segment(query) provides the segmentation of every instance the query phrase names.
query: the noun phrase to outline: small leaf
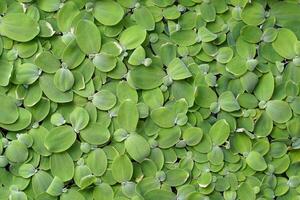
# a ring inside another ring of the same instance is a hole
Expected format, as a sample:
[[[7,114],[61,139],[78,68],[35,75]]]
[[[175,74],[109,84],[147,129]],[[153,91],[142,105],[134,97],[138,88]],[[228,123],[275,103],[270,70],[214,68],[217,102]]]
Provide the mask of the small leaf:
[[[89,153],[86,159],[86,163],[89,168],[91,169],[92,173],[96,175],[97,176],[102,176],[105,172],[107,168],[107,157],[105,153],[102,149],[98,148]]]
[[[127,181],[131,180],[133,173],[133,166],[129,158],[125,155],[120,155],[113,160],[112,165],[112,175],[115,180],[121,183]]]
[[[274,49],[278,54],[287,59],[291,59],[295,57],[296,55],[295,49],[294,47],[296,42],[298,41],[296,35],[290,30],[285,28],[281,28],[278,32],[277,37],[273,42],[272,45]]]
[[[233,50],[229,47],[223,47],[219,49],[216,57],[216,60],[220,63],[224,64],[230,62],[231,58],[232,60],[233,54]]]
[[[53,128],[46,137],[45,140],[45,145],[47,149],[51,152],[53,152],[57,153],[62,152],[70,148],[75,141],[76,139],[76,134],[70,126],[61,126],[59,127]]]
[[[59,177],[63,182],[68,181],[72,179],[74,175],[74,165],[73,161],[71,157],[67,152],[63,152],[63,153],[52,154],[50,157],[51,171],[51,173],[55,176]]]
[[[96,2],[93,12],[94,15],[97,20],[98,21],[104,25],[108,26],[112,26],[115,25],[121,21],[123,17],[124,13],[124,11],[122,7],[117,3],[113,1],[112,1],[104,0],[106,1]]]
[[[78,132],[83,129],[88,125],[89,121],[90,118],[88,113],[87,110],[81,107],[76,107],[70,114],[70,121],[73,128],[75,132]]]
[[[136,129],[139,117],[139,114],[136,103],[135,103],[131,100],[127,100],[122,103],[121,104],[118,111],[118,115],[117,117],[120,127],[124,129],[129,132],[134,132]]]
[[[54,76],[54,77],[53,81],[56,88],[62,92],[65,92],[69,90],[73,87],[75,81],[74,77],[72,73],[69,69],[64,68],[60,68],[62,69],[57,70]]]
[[[0,30],[1,35],[5,36],[13,40],[20,42],[26,42],[31,40],[37,36],[40,31],[39,24],[30,17],[27,15],[23,13],[8,13],[1,19]]]
[[[264,159],[261,154],[255,151],[250,151],[246,159],[246,163],[253,169],[256,171],[264,171],[267,167],[266,161]]]
[[[127,80],[130,85],[134,88],[146,90],[157,88],[159,86],[163,83],[163,78],[166,75],[163,69],[159,67],[153,67],[155,66],[148,67],[141,66],[134,68],[129,71],[127,76]]]
[[[101,47],[101,36],[99,30],[96,25],[92,22],[88,20],[82,20],[78,22],[75,33],[77,43],[80,48],[85,54],[89,54],[98,53]],[[87,33],[89,34],[88,38],[86,34]]]
[[[115,68],[117,63],[117,59],[115,57],[105,53],[100,53],[95,56],[93,60],[93,64],[97,67],[96,68],[102,72],[107,72],[111,71]]]
[[[272,100],[268,102],[267,103],[266,112],[273,120],[274,121],[278,123],[284,123],[288,121],[292,116],[292,112],[290,107],[289,104],[283,101],[279,100]]]
[[[240,109],[240,105],[238,103],[236,99],[231,91],[225,91],[227,92],[223,92],[219,97],[219,102],[221,109],[227,112],[232,112]]]
[[[145,158],[149,156],[150,152],[150,147],[147,141],[141,136],[137,134],[130,134],[128,138],[125,141],[125,148],[127,152],[132,158],[138,162],[142,162]],[[142,146],[143,148],[140,147]]]
[[[95,105],[98,109],[103,110],[111,110],[109,109],[113,108],[117,101],[116,97],[113,93],[108,90],[102,90],[93,95],[92,101],[93,105]]]
[[[184,65],[183,61],[178,58],[174,58],[169,64],[167,68],[168,75],[174,80],[180,80],[188,78],[192,75],[185,64]]]
[[[85,141],[91,144],[100,145],[104,144],[109,141],[110,137],[110,133],[108,129],[103,124],[94,122],[90,122],[88,126],[82,130],[80,131],[80,135],[84,141]]]
[[[23,162],[27,159],[28,155],[28,151],[26,145],[25,145],[17,140],[13,140],[8,146],[5,151],[5,155],[8,160],[15,163],[19,163]]]
[[[229,124],[225,121],[227,120],[221,119],[223,120],[219,120],[213,124],[209,131],[209,134],[212,140],[213,144],[218,145],[222,145],[228,138],[230,133],[230,129]]]
[[[138,25],[134,25],[124,30],[120,35],[120,42],[125,48],[129,50],[134,49],[143,43],[146,37],[146,30],[142,27]]]
[[[247,4],[245,8],[242,10],[241,17],[244,22],[249,25],[253,25],[255,26],[259,25],[263,23],[265,19],[265,12],[264,7],[259,3],[253,2],[248,4]]]
[[[176,169],[173,169],[166,172],[166,183],[170,185],[171,186],[179,186],[185,183],[189,176],[189,173],[186,171],[182,169],[178,169],[180,168]]]
[[[17,107],[13,99],[14,98],[8,97],[10,96],[5,96],[0,94],[0,105],[1,109],[0,116],[0,123],[7,124],[11,124],[15,122],[16,122],[19,117],[19,115]]]

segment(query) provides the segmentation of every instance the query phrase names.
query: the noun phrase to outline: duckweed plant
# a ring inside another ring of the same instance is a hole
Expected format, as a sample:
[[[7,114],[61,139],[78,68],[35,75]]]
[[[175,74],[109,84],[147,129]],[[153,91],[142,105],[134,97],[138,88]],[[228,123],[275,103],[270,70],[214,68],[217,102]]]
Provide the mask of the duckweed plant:
[[[0,7],[0,167],[0,200],[7,200],[223,200],[295,200],[300,199],[300,99],[299,93],[300,79],[300,2],[293,0],[76,0],[0,0]]]

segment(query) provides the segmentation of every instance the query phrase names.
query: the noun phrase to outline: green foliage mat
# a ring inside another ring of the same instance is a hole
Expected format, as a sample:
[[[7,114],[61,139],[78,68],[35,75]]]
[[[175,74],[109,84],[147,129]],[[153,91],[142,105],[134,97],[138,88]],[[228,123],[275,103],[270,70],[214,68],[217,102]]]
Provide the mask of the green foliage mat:
[[[300,199],[300,40],[300,2],[294,0],[83,0],[0,0],[0,200],[196,200],[293,200]]]

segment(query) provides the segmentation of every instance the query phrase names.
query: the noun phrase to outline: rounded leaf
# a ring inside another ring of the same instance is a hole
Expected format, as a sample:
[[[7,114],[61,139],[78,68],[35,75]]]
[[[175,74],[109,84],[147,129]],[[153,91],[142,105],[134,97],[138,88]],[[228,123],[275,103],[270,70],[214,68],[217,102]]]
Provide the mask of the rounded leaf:
[[[139,25],[133,25],[123,31],[120,35],[120,42],[125,48],[126,49],[131,50],[129,49],[133,49],[137,47],[143,43],[146,37],[146,33],[147,33],[145,29]]]
[[[122,20],[124,14],[124,10],[123,9],[117,2],[107,0],[103,0],[105,1],[96,2],[93,12],[94,15],[97,20],[98,21],[104,25],[108,26],[112,26],[117,24],[118,23]]]
[[[147,90],[156,88],[160,86],[163,82],[163,77],[165,77],[165,73],[163,69],[159,67],[150,66],[148,67],[140,66],[135,68],[134,68],[129,71],[127,76],[127,80],[129,84],[135,88],[140,89]]]
[[[225,91],[227,92],[223,92],[219,97],[219,102],[221,109],[227,112],[232,112],[240,109],[240,106],[238,102],[231,91]]]
[[[19,117],[19,114],[17,106],[15,103],[14,99],[8,96],[5,96],[0,94],[0,106],[1,110],[0,115],[0,123],[7,124],[11,124],[15,122],[16,122]]]
[[[228,47],[223,47],[219,49],[217,54],[216,59],[218,62],[223,64],[227,63],[231,60],[233,56],[233,52],[232,48]]]
[[[260,3],[252,2],[253,3],[248,3],[244,9],[242,10],[241,17],[244,22],[249,25],[253,25],[255,26],[259,25],[263,23],[265,19],[265,12],[264,8]]]
[[[80,48],[85,54],[89,54],[98,53],[101,47],[101,36],[98,27],[92,22],[88,20],[83,20],[79,21],[76,28],[75,35],[77,43]],[[87,38],[87,34],[88,32],[88,36]]]
[[[115,180],[121,183],[127,181],[128,181],[132,178],[133,172],[133,166],[129,158],[125,155],[119,155],[113,160],[111,168],[112,168],[112,175]]]
[[[49,133],[46,137],[44,142],[46,147],[50,152],[54,152],[57,153],[65,151],[70,148],[75,141],[76,139],[76,134],[70,126],[64,125],[65,126],[61,126],[51,129]]]
[[[102,90],[93,95],[92,101],[93,105],[95,105],[98,109],[103,110],[109,110],[114,107],[117,101],[116,97],[113,93],[108,90]]]
[[[8,13],[1,19],[0,30],[1,35],[5,36],[13,40],[20,42],[26,42],[31,40],[36,37],[39,33],[40,31],[39,24],[35,21],[29,16],[23,13],[16,13],[10,12],[12,13]]]
[[[56,153],[51,155],[50,158],[50,167],[52,175],[58,177],[63,181],[68,181],[72,179],[74,175],[74,165],[73,161],[71,157],[67,152],[62,152],[64,153]]]
[[[62,92],[65,92],[69,90],[73,87],[75,80],[73,74],[69,69],[65,68],[60,68],[62,69],[57,70],[54,76],[54,77],[53,81],[56,88]]]
[[[82,130],[80,131],[80,135],[84,141],[85,141],[91,144],[100,145],[104,144],[109,141],[110,137],[110,133],[108,129],[103,125],[99,123],[91,122],[90,122],[88,126]]]
[[[267,167],[266,161],[264,159],[261,154],[255,151],[250,151],[246,159],[246,162],[249,166],[250,167],[254,170],[257,171],[264,171]]]
[[[28,151],[26,145],[22,143],[17,140],[13,140],[8,146],[5,151],[5,155],[8,160],[15,163],[19,163],[23,162],[27,159],[28,155]]]
[[[134,160],[138,162],[142,162],[145,158],[149,156],[150,152],[150,146],[144,137],[141,136],[137,134],[130,134],[128,138],[125,141],[125,148],[127,152]]]
[[[294,47],[298,40],[297,39],[296,35],[290,30],[285,28],[281,28],[278,32],[277,37],[273,42],[272,45],[274,49],[278,54],[287,59],[291,59],[295,57],[296,56],[295,47]]]
[[[230,127],[226,120],[224,119],[220,119],[222,120],[219,120],[213,124],[209,131],[209,134],[212,140],[213,144],[217,145],[221,145],[228,139],[230,132]]]
[[[182,169],[178,169],[180,168],[176,169],[173,169],[166,172],[166,180],[165,180],[167,184],[169,184],[171,186],[179,186],[185,183],[189,176],[189,173],[186,171]]]
[[[102,176],[105,172],[107,168],[107,157],[105,153],[102,149],[98,148],[89,153],[86,159],[86,163],[89,168],[91,169],[92,173],[96,175],[97,176]]]
[[[76,107],[70,114],[70,121],[73,128],[75,132],[78,132],[83,129],[88,125],[90,117],[89,118],[89,114],[87,110],[81,107]]]
[[[98,69],[102,72],[107,72],[111,71],[116,67],[117,61],[116,57],[110,55],[105,53],[100,53],[95,56],[93,60],[93,63],[96,67]]]
[[[283,101],[279,100],[272,100],[268,102],[267,103],[266,111],[268,115],[272,118],[272,120],[278,123],[284,123],[288,121],[292,116],[292,112],[290,107],[289,104]]]
[[[174,80],[180,80],[188,78],[192,76],[192,75],[185,64],[184,65],[183,61],[178,58],[174,58],[168,65],[167,70],[168,75]]]
[[[138,109],[136,103],[131,100],[127,100],[123,102],[120,104],[118,112],[117,117],[120,127],[121,128],[122,128],[129,132],[134,132],[136,129],[139,118],[139,114]]]

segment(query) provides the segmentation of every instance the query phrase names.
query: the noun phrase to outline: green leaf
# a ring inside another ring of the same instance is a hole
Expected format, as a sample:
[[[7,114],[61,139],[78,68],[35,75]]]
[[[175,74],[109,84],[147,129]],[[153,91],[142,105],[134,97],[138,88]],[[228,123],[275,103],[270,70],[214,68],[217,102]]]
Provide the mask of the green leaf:
[[[95,105],[98,109],[103,110],[109,110],[114,107],[117,101],[116,97],[113,93],[108,90],[101,90],[92,96],[92,101],[93,105]]]
[[[75,35],[77,43],[80,48],[85,54],[89,54],[98,53],[101,47],[101,35],[97,26],[92,22],[88,20],[83,20],[79,21],[76,28]],[[88,38],[86,34],[87,33],[89,34]]]
[[[65,182],[70,180],[73,178],[74,174],[74,165],[73,161],[71,157],[67,152],[62,152],[64,153],[60,153],[52,154],[50,157],[50,161],[51,171],[52,175],[57,177],[61,179],[61,180]]]
[[[10,64],[10,63],[3,59],[0,59],[0,64],[1,68],[0,75],[0,86],[7,86],[9,83],[10,79],[12,75],[13,67],[14,66]]]
[[[123,31],[120,35],[120,42],[125,48],[129,50],[134,49],[143,43],[146,37],[147,32],[146,31],[144,28],[139,25],[133,25]]]
[[[75,132],[78,132],[83,129],[88,125],[90,119],[89,114],[87,110],[81,107],[76,107],[70,114],[70,121],[73,128]]]
[[[5,96],[0,94],[0,104],[1,108],[0,117],[0,123],[7,124],[11,124],[15,122],[16,122],[19,117],[19,113],[16,105],[13,98],[8,96]]]
[[[127,152],[130,156],[132,158],[136,161],[138,162],[142,162],[145,158],[149,156],[150,152],[150,147],[148,143],[145,138],[137,134],[130,134],[128,138],[125,141],[125,148]],[[142,147],[144,148],[141,148]]]
[[[128,181],[132,178],[133,172],[133,166],[129,158],[125,155],[119,155],[113,160],[112,165],[112,175],[115,180],[121,183],[127,181]]]
[[[134,18],[138,25],[142,26],[143,27],[147,30],[150,31],[154,29],[155,27],[155,23],[154,18],[152,14],[147,7],[141,7],[134,10]]]
[[[254,91],[255,96],[261,101],[267,101],[272,97],[274,89],[274,78],[271,72],[269,72],[260,77],[259,82]]]
[[[185,183],[189,176],[189,173],[186,171],[182,169],[178,169],[180,168],[176,169],[173,169],[166,172],[166,183],[170,185],[171,186],[179,186]]]
[[[70,148],[75,141],[76,139],[76,134],[70,126],[64,125],[66,126],[62,126],[51,129],[49,133],[46,137],[45,140],[45,145],[47,149],[51,152],[53,152],[57,153],[65,151]]]
[[[88,126],[82,130],[80,131],[80,135],[84,141],[85,141],[91,144],[100,145],[104,144],[109,141],[110,137],[110,133],[108,129],[102,124],[94,122],[90,122]]]
[[[91,169],[92,173],[96,175],[97,176],[102,176],[105,172],[107,168],[107,157],[105,153],[102,149],[98,148],[89,153],[86,159],[86,163],[89,168]]]
[[[182,137],[184,141],[185,141],[187,145],[192,146],[194,146],[198,144],[201,140],[203,136],[203,132],[201,128],[197,127],[190,127],[186,129],[185,129],[183,133],[182,132]]]
[[[192,75],[185,64],[184,65],[183,61],[178,58],[174,58],[168,65],[167,70],[168,75],[174,80],[180,80],[188,78],[192,76]]]
[[[93,59],[93,63],[96,67],[96,68],[102,72],[107,72],[111,71],[115,68],[117,63],[117,59],[115,57],[105,53],[99,53],[101,54],[97,54]]]
[[[255,151],[251,151],[251,153],[250,151],[246,158],[246,162],[249,166],[250,167],[254,170],[257,171],[263,171],[267,168],[267,164],[262,155],[259,153]]]
[[[30,17],[27,15],[23,13],[8,13],[1,19],[0,30],[1,35],[5,36],[13,40],[20,42],[26,42],[31,40],[37,36],[40,31],[39,24]]]
[[[217,96],[214,90],[213,90],[209,87],[204,86],[201,86],[197,87],[196,95],[195,96],[195,100],[196,104],[204,108],[210,108],[210,105],[213,103],[217,102]]]
[[[254,133],[259,137],[264,137],[268,136],[271,132],[273,128],[273,123],[272,119],[267,112],[263,112],[258,119],[255,124]]]
[[[244,22],[249,25],[253,25],[256,26],[262,24],[265,20],[265,12],[264,7],[259,3],[254,2],[247,4],[245,8],[242,10],[241,17]]]
[[[123,102],[122,102],[119,108],[117,116],[118,122],[121,128],[122,128],[129,132],[134,132],[136,129],[139,117],[139,114],[138,109],[136,103],[131,100],[127,100]]]
[[[66,2],[60,10],[58,11],[57,16],[57,25],[60,30],[60,31],[65,32],[70,31],[70,30],[72,26],[73,18],[74,20],[75,16],[79,14],[79,10],[75,3],[76,2],[71,1],[70,2]]]
[[[34,166],[30,164],[22,164],[19,169],[19,171],[18,171],[20,176],[24,178],[29,178],[35,174],[36,170]]]
[[[225,91],[227,92],[223,92],[219,97],[219,102],[221,109],[227,112],[232,112],[240,109],[240,106],[238,102],[231,91]]]
[[[295,57],[296,56],[295,47],[294,47],[296,42],[298,41],[296,35],[290,30],[285,28],[281,28],[278,32],[277,37],[273,42],[272,45],[275,51],[281,56],[287,59],[291,59]]]
[[[115,25],[121,21],[123,17],[124,13],[124,11],[122,7],[117,3],[113,1],[103,0],[105,1],[97,2],[96,1],[95,6],[93,10],[93,13],[97,21],[98,21],[102,24],[107,26],[111,26]]]
[[[50,100],[54,102],[61,103],[71,102],[73,99],[73,93],[70,91],[66,92],[62,92],[55,87],[53,80],[53,76],[48,74],[43,74],[39,79],[39,85],[43,92]]]
[[[150,66],[150,67],[139,66],[139,67],[134,68],[129,71],[127,76],[127,80],[130,85],[135,88],[140,89],[147,90],[156,88],[162,84],[163,82],[163,78],[166,75],[163,69],[159,67]]]
[[[40,170],[33,176],[32,181],[32,186],[34,194],[37,196],[44,193],[47,189],[51,183],[53,178],[52,178],[50,174],[42,170]]]
[[[231,58],[232,60],[233,54],[233,50],[229,47],[223,47],[219,49],[216,57],[217,62],[224,64],[230,62]]]
[[[176,195],[170,191],[161,189],[156,189],[152,190],[146,193],[144,197],[145,199],[146,200],[164,199],[175,199],[176,197]]]
[[[8,160],[14,163],[19,163],[23,162],[27,159],[28,155],[28,151],[26,146],[22,143],[16,140],[13,140],[8,146],[5,151],[5,155]]]
[[[152,120],[159,126],[163,128],[170,128],[174,126],[175,125],[176,117],[176,112],[173,112],[175,111],[171,109],[166,107],[159,107],[161,108],[154,109],[151,113],[150,115]]]
[[[93,191],[93,197],[94,199],[103,200],[113,200],[114,194],[114,192],[110,185],[106,183],[101,183],[101,184],[96,186]]]
[[[271,117],[274,122],[280,123],[284,123],[288,121],[292,116],[292,112],[290,107],[289,104],[283,101],[279,100],[272,100],[268,102],[267,103],[266,110],[267,114]]]
[[[222,145],[228,138],[230,133],[230,129],[229,125],[225,119],[221,119],[223,120],[219,120],[213,124],[209,131],[209,134],[212,140],[213,144],[218,145]]]
[[[69,90],[73,87],[75,80],[73,74],[69,69],[65,68],[60,68],[62,69],[57,70],[54,76],[53,81],[54,84],[56,88],[62,92],[65,92]]]
[[[46,192],[52,196],[58,196],[62,194],[64,185],[63,181],[58,177],[55,176],[53,179]]]

